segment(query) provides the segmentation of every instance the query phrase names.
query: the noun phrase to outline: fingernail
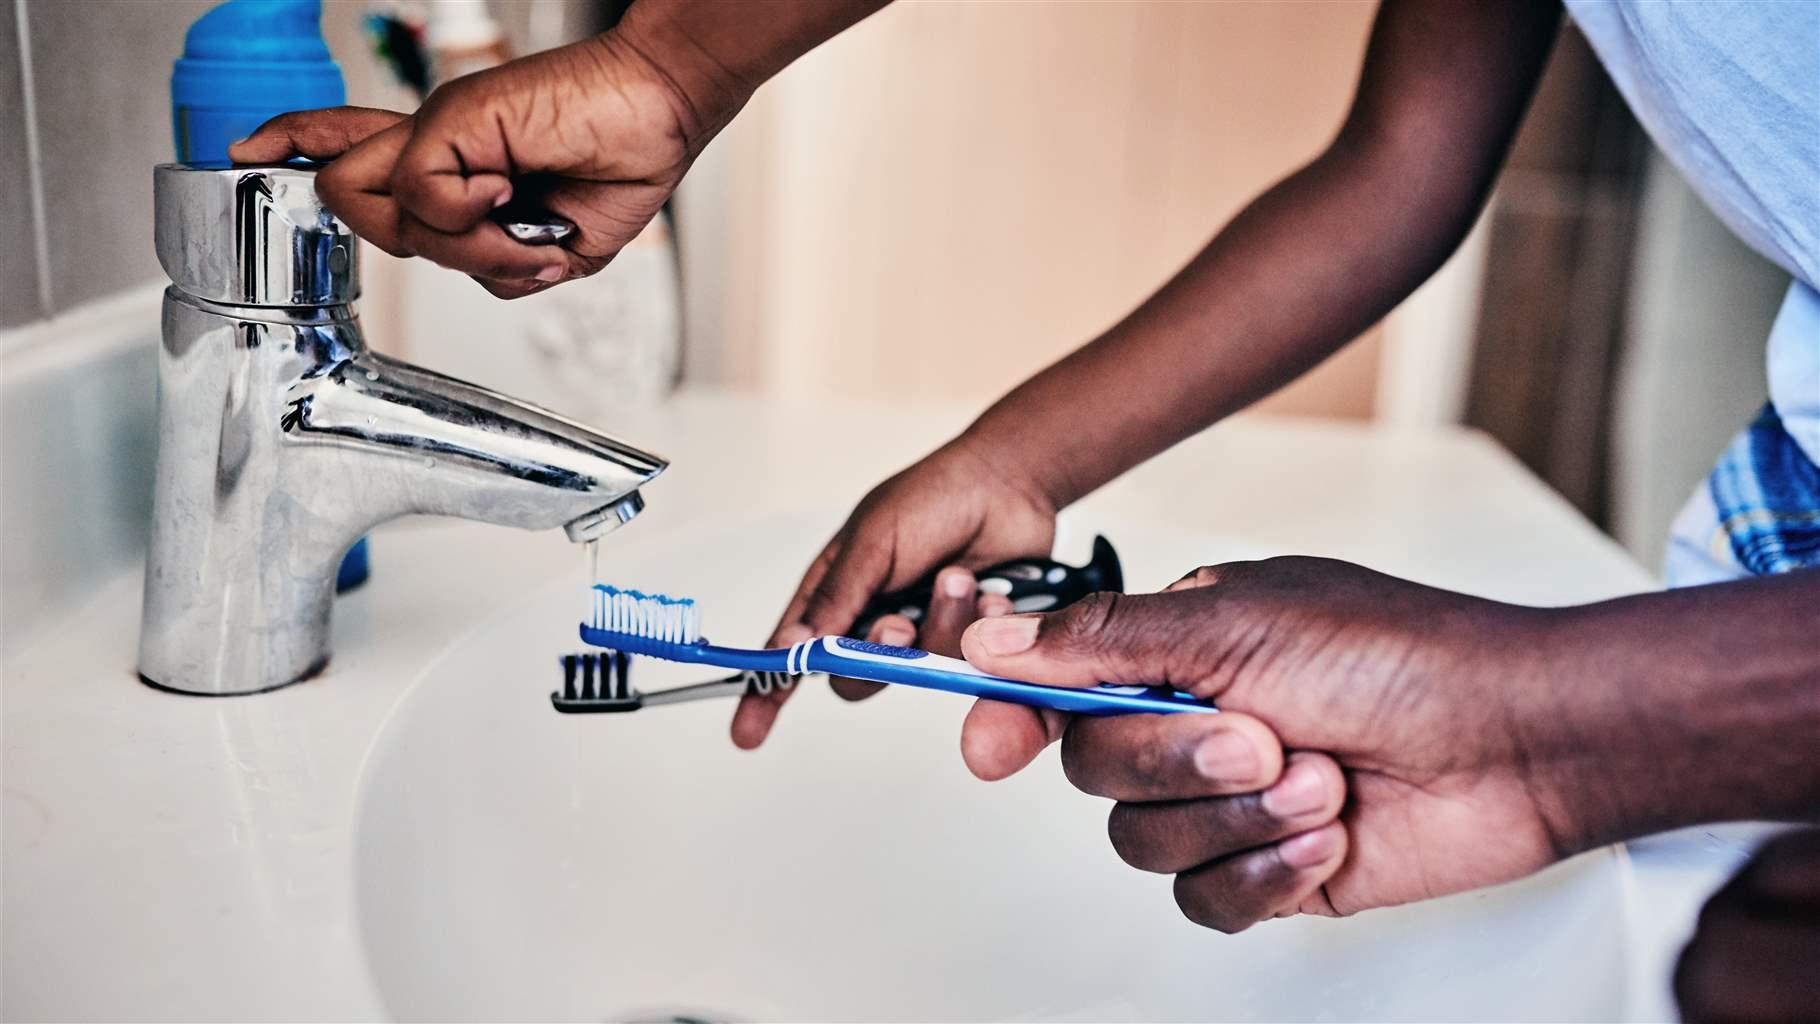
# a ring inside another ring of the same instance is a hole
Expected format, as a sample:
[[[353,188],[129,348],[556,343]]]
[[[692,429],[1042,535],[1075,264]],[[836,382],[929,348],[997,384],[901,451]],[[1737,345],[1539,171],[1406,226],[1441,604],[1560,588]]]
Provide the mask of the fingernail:
[[[251,136],[249,135],[234,140],[229,143],[229,148],[236,147],[248,141]]]
[[[1208,779],[1230,783],[1245,783],[1257,778],[1260,772],[1260,761],[1252,742],[1234,731],[1221,730],[1203,739],[1195,749],[1194,762],[1197,770]]]
[[[492,204],[495,209],[504,206],[512,198],[512,191],[509,187],[497,195]]]
[[[536,276],[536,280],[546,283],[554,283],[561,280],[565,274],[565,268],[558,265],[551,265],[539,271]]]
[[[1262,795],[1261,801],[1265,811],[1279,819],[1289,819],[1311,814],[1321,810],[1326,801],[1326,793],[1321,774],[1315,767],[1307,764],[1297,764],[1292,766],[1284,778]]]
[[[906,646],[914,640],[914,631],[901,625],[892,625],[881,630],[880,637],[882,643],[894,646]]]
[[[977,640],[987,653],[995,655],[1012,655],[1026,651],[1034,645],[1040,624],[1037,618],[1028,616],[1019,616],[980,620],[971,627]]]
[[[942,593],[951,598],[964,598],[974,595],[976,586],[969,573],[956,570],[942,573],[939,582]]]
[[[1279,855],[1284,863],[1294,869],[1304,869],[1319,865],[1330,859],[1337,852],[1341,832],[1335,827],[1324,827],[1318,830],[1298,835],[1279,844]]]

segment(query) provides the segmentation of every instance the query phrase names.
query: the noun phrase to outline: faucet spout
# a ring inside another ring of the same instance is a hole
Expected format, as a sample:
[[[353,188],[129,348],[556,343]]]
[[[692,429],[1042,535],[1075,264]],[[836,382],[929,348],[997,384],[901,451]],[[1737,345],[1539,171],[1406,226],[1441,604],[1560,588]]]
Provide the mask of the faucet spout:
[[[365,351],[322,375],[299,380],[289,391],[286,422],[288,446],[301,457],[317,456],[342,468],[350,517],[374,525],[405,514],[450,515],[527,530],[570,525],[605,508],[620,506],[667,466],[664,460],[553,413],[473,384]]]
[[[205,169],[166,165],[156,175],[157,251],[175,285],[166,291],[159,368],[159,445],[140,643],[140,675],[161,688],[210,695],[260,692],[308,678],[328,662],[336,570],[344,553],[366,530],[409,513],[447,515],[525,529],[564,527],[571,541],[589,541],[633,517],[644,506],[640,488],[664,470],[666,460],[534,405],[367,350],[352,303],[357,291],[352,236],[315,200],[312,171],[294,168]]]
[[[577,543],[589,543],[597,540],[605,534],[629,522],[643,511],[645,504],[639,491],[633,491],[624,497],[577,518],[564,525],[565,532],[571,541]]]

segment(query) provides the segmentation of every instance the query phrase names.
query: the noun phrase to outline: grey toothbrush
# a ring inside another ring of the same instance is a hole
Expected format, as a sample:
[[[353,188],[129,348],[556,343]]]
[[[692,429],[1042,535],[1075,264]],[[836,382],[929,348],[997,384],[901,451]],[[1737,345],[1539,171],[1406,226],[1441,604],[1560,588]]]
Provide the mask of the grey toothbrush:
[[[645,693],[637,689],[629,680],[630,658],[625,652],[608,651],[599,653],[570,654],[559,658],[564,674],[563,691],[551,693],[551,703],[558,712],[569,714],[614,713],[634,711],[644,707],[742,695],[747,692],[768,693],[775,689],[788,689],[796,679],[786,673],[744,671],[722,679]]]

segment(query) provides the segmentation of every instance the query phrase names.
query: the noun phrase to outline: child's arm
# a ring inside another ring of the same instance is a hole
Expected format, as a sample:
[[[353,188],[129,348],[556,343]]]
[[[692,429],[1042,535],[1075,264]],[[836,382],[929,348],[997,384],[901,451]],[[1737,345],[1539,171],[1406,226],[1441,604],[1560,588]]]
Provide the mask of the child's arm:
[[[1444,262],[1471,227],[1485,199],[1558,31],[1559,6],[1525,1],[1386,0],[1374,26],[1355,102],[1342,130],[1326,152],[1255,200],[1173,279],[1119,325],[1008,393],[959,437],[871,492],[810,567],[772,637],[777,643],[847,630],[871,595],[912,582],[939,565],[976,568],[1010,556],[1049,553],[1054,512],[1134,465],[1279,387],[1339,348],[1390,310]],[[951,598],[938,586],[919,643],[950,648],[976,612],[991,612],[962,581]],[[743,700],[732,729],[736,743],[750,747],[761,743],[789,690]],[[874,628],[884,640],[910,643],[916,628],[899,616],[885,616]],[[856,684],[840,682],[843,696],[865,695]]]
[[[1527,2],[1463,4],[1445,0],[1386,0],[1373,29],[1355,102],[1338,137],[1320,157],[1257,198],[1172,280],[1116,327],[1015,389],[988,410],[969,431],[978,444],[1014,455],[1037,475],[1038,484],[1059,509],[1149,457],[1284,385],[1366,330],[1428,278],[1458,246],[1482,207],[1558,31],[1559,7]]]

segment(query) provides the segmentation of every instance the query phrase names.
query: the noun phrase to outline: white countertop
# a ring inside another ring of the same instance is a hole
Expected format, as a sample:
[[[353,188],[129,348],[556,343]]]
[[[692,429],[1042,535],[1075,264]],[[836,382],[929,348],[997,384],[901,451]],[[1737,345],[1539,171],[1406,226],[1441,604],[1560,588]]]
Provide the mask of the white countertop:
[[[110,583],[78,611],[12,649],[0,690],[4,720],[4,940],[0,1014],[7,1018],[363,1019],[384,1016],[355,925],[352,832],[363,765],[387,715],[435,656],[506,605],[566,574],[582,581],[581,555],[557,533],[533,535],[435,519],[387,526],[374,537],[374,580],[338,603],[334,662],[322,678],[272,694],[227,699],[179,698],[143,687],[133,670],[139,609],[137,572]],[[1151,527],[1216,534],[1260,550],[1339,556],[1431,583],[1521,602],[1558,605],[1653,588],[1652,578],[1489,440],[1467,432],[1410,433],[1339,424],[1240,418],[1180,446],[1084,502],[1078,513],[1130,535]],[[625,548],[806,509],[834,517],[874,483],[965,425],[969,411],[766,405],[745,397],[687,392],[665,406],[600,424],[673,459],[673,468],[647,489],[648,511],[603,546],[603,563]],[[1634,1016],[1668,1014],[1664,974],[1700,900],[1742,857],[1754,832],[1706,831],[1643,844],[1633,859]],[[1134,590],[1164,585],[1162,578],[1129,580]]]

